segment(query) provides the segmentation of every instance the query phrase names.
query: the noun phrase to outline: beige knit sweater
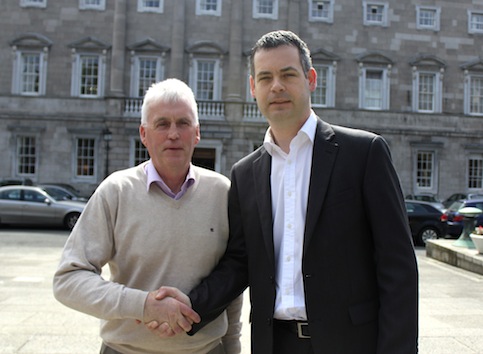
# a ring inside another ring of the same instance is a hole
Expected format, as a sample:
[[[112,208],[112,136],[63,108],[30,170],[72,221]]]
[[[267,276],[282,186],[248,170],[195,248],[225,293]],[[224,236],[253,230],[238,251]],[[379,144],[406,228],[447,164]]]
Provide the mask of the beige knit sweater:
[[[209,274],[224,253],[228,237],[227,200],[229,181],[225,176],[194,166],[195,182],[180,200],[171,199],[154,184],[147,191],[144,164],[113,173],[98,188],[91,198],[66,243],[59,267],[54,278],[54,293],[56,298],[66,306],[102,319],[101,336],[107,345],[123,353],[205,353],[217,345],[228,329],[228,335],[223,340],[228,354],[240,352],[241,300],[233,302],[229,319],[225,312],[193,337],[183,334],[171,338],[161,339],[150,332],[142,325],[137,324],[135,319],[143,319],[144,304],[149,291],[157,289],[162,285],[173,286],[187,292]],[[109,280],[104,280],[101,275],[102,267],[107,264],[111,275]]]

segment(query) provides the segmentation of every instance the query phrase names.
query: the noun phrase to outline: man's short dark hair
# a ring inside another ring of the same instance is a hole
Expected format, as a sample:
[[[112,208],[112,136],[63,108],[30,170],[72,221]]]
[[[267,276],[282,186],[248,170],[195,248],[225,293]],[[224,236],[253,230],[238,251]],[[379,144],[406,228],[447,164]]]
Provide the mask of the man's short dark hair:
[[[257,51],[264,49],[276,48],[283,45],[293,46],[298,48],[301,65],[306,75],[312,66],[312,62],[309,49],[306,43],[299,38],[296,34],[290,31],[282,30],[278,30],[276,31],[270,32],[262,36],[256,43],[252,49],[250,55],[250,72],[253,78],[255,74],[254,63],[254,56]]]

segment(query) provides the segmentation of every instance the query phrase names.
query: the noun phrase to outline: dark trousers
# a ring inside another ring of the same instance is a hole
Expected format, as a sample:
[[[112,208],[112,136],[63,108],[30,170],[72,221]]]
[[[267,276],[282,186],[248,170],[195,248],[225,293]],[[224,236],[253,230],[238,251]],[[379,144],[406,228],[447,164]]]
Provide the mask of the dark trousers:
[[[296,324],[292,323],[287,323],[284,321],[280,321],[274,320],[274,336],[273,340],[274,344],[273,354],[314,354],[310,338],[300,338],[297,332],[297,328]]]
[[[103,343],[101,347],[100,354],[123,354],[107,346]],[[212,350],[206,354],[225,354],[224,347],[223,349],[223,345],[220,341],[220,344]]]

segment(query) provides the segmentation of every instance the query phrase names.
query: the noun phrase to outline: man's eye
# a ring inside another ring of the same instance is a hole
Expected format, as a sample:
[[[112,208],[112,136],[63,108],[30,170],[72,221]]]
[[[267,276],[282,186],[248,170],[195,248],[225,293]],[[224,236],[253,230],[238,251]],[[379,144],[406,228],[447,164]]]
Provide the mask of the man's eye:
[[[170,125],[166,122],[159,122],[156,124],[156,128],[165,128],[169,126]]]

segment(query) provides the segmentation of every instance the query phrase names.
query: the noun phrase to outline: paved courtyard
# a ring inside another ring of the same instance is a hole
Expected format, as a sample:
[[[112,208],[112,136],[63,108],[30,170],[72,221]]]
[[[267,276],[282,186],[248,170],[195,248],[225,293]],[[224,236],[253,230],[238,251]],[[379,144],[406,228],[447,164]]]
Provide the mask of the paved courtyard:
[[[0,229],[0,353],[47,354],[61,353],[66,354],[98,353],[101,342],[98,335],[98,320],[65,307],[53,298],[51,287],[53,274],[57,266],[63,245],[68,235],[66,231],[6,229]],[[453,267],[426,257],[424,249],[417,249],[420,276],[420,354],[450,354],[483,353],[483,276]],[[244,327],[242,338],[243,354],[250,354],[248,317],[249,305],[247,296],[243,314]]]

